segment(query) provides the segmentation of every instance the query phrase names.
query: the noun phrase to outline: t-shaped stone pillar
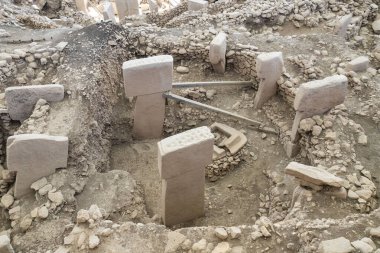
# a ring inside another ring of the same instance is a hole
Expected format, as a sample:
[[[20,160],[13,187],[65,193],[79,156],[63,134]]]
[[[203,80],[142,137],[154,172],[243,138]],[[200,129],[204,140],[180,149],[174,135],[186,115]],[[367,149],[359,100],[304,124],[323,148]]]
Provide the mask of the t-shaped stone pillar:
[[[57,84],[50,84],[46,85],[34,85],[28,86],[10,87],[5,89],[5,98],[7,102],[8,113],[13,120],[18,120],[22,121],[28,118],[32,113],[36,103],[39,99],[43,99],[49,102],[54,102],[63,100],[64,96],[64,86]]]
[[[256,62],[256,69],[258,78],[261,79],[259,86],[258,91],[255,97],[254,102],[255,108],[261,108],[264,103],[269,99],[276,94],[278,85],[277,86],[277,82],[280,78],[284,68],[284,64],[282,54],[282,52],[272,52],[268,53],[263,53],[258,56]]]
[[[214,137],[208,127],[198,127],[164,139],[158,143],[158,166],[162,182],[162,216],[165,225],[170,226],[188,221],[204,215],[204,199],[205,177],[205,167],[212,162]]]
[[[169,55],[162,55],[147,58],[128,61],[123,63],[123,71],[125,92],[127,97],[132,97],[137,96],[134,113],[134,120],[133,133],[134,137],[140,139],[155,138],[159,138],[162,132],[165,114],[165,99],[163,93],[172,89],[173,65],[173,58]]]
[[[67,166],[68,152],[68,138],[63,136],[52,136],[41,134],[23,134],[19,135],[15,135],[8,138],[7,143],[7,166],[9,171],[17,171],[14,194],[16,198],[20,197],[32,191],[30,188],[31,184],[41,178],[49,175],[55,172],[55,169],[62,168]]]
[[[226,57],[227,41],[227,36],[224,32],[220,32],[211,42],[210,44],[209,55],[209,59],[212,65],[215,72],[222,74],[225,72]]]

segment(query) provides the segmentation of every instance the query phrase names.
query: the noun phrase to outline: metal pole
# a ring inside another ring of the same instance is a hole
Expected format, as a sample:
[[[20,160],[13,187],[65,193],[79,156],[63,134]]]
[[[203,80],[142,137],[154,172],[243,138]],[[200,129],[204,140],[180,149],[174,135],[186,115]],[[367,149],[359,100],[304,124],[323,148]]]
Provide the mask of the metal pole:
[[[189,88],[193,87],[210,86],[214,86],[233,85],[253,85],[253,82],[251,81],[213,81],[209,82],[189,82],[173,83],[173,88]]]
[[[208,105],[195,101],[176,95],[172,93],[168,92],[169,93],[164,93],[164,97],[170,99],[172,99],[176,101],[183,102],[189,104],[193,106],[212,111],[226,115],[234,118],[248,122],[253,125],[259,126],[263,126],[263,123],[245,117],[240,115],[223,110],[212,106]]]

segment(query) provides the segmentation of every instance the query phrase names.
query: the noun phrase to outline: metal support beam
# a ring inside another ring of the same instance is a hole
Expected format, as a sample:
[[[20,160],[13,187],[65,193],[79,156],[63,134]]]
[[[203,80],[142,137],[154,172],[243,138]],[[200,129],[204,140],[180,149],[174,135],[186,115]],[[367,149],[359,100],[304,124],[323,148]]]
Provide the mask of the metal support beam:
[[[210,82],[189,82],[173,83],[172,87],[175,88],[189,88],[194,87],[213,86],[222,86],[226,85],[230,86],[230,85],[234,86],[241,85],[253,85],[253,82],[251,81],[212,81]]]
[[[170,99],[181,102],[186,103],[195,107],[196,107],[223,114],[231,117],[234,118],[248,122],[250,125],[259,126],[263,127],[264,123],[250,119],[240,115],[223,110],[212,106],[208,105],[179,96],[169,92],[168,93],[164,93],[164,97]]]

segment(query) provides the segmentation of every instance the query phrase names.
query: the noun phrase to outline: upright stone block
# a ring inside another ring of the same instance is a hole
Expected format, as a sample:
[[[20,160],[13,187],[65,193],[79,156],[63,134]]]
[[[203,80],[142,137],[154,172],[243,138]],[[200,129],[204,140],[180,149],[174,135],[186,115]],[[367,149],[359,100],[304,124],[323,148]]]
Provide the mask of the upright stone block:
[[[280,78],[283,72],[284,66],[282,52],[271,52],[269,53],[263,53],[258,56],[256,62],[256,69],[258,78],[261,79],[259,86],[258,91],[255,97],[254,102],[255,108],[261,108],[264,103],[276,94],[278,86],[277,82]]]
[[[209,59],[212,65],[215,72],[222,74],[225,72],[226,55],[227,43],[227,36],[224,32],[220,32],[211,42],[210,44]]]
[[[31,184],[41,178],[49,175],[55,172],[55,169],[62,168],[67,166],[68,152],[68,138],[63,136],[52,136],[41,134],[23,134],[19,135],[15,135],[8,138],[7,143],[7,164],[8,170],[17,172],[15,186],[15,190],[14,194],[16,198],[20,197],[32,191],[30,188]]]
[[[127,0],[116,0],[115,2],[117,10],[118,18],[119,18],[119,22],[122,22],[128,14],[128,11]]]
[[[133,134],[134,138],[139,139],[143,139],[160,138],[162,134],[163,127],[165,115],[165,103],[166,101],[162,93],[157,93],[148,95],[138,96],[136,101],[134,113],[134,117]]]
[[[162,181],[162,216],[165,225],[169,226],[192,220],[204,214],[204,195],[205,173],[205,167],[212,162],[214,136],[208,127],[198,127],[164,139],[158,143],[158,167]]]
[[[139,4],[138,0],[127,0],[128,16],[137,15],[139,15],[140,14],[139,9]]]
[[[294,107],[296,111],[304,112],[310,115],[310,116],[324,113],[339,104],[343,103],[347,92],[347,86],[348,80],[346,76],[342,75],[334,75],[321,80],[317,80],[302,84],[299,88],[296,95],[294,102]]]
[[[347,33],[348,25],[351,23],[352,19],[352,14],[348,14],[340,18],[337,22],[334,29],[334,33],[340,37],[345,38]]]
[[[173,66],[173,57],[169,55],[161,55],[140,59],[132,60],[124,62],[122,67],[123,71],[124,82],[125,92],[128,97],[146,95],[163,92],[171,90],[172,86]]]
[[[159,9],[158,5],[156,0],[148,0],[149,8],[151,13],[157,13]]]
[[[88,11],[87,12],[88,6],[88,0],[75,0],[78,11],[81,11],[87,13]]]
[[[37,101],[40,99],[44,99],[49,102],[54,102],[63,100],[64,96],[64,86],[57,84],[51,84],[49,85],[36,85],[28,86],[10,87],[5,89],[5,97],[7,104],[8,112],[10,116],[13,120],[18,120],[22,121],[28,118],[31,114]]]
[[[104,20],[110,20],[114,23],[116,23],[115,15],[114,12],[112,4],[109,2],[104,2],[103,9],[103,14]]]
[[[188,0],[188,10],[191,11],[197,11],[202,9],[206,9],[208,5],[208,1],[200,0]]]

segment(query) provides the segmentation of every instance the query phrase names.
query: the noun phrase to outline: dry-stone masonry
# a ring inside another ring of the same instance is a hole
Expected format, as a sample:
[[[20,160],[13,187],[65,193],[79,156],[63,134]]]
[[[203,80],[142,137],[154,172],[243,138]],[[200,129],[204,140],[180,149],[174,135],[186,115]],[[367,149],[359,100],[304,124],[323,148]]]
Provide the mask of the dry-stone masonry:
[[[282,54],[282,52],[272,52],[268,53],[263,53],[257,56],[256,64],[257,76],[261,80],[259,86],[254,102],[255,108],[259,108],[271,97],[276,94],[278,86],[277,82],[280,78],[284,68],[284,64]]]
[[[158,166],[162,182],[162,217],[165,225],[169,226],[192,220],[204,214],[204,198],[205,176],[205,167],[212,162],[214,137],[208,127],[198,127],[164,139],[158,143]]]
[[[165,100],[163,97],[163,92],[171,90],[172,86],[173,66],[173,58],[169,55],[164,55],[128,61],[123,63],[123,71],[125,92],[128,97],[137,96],[135,107],[133,133],[135,138],[139,139],[154,138],[159,138],[162,131],[165,113]]]
[[[28,118],[31,114],[37,101],[40,99],[43,99],[49,102],[55,102],[63,100],[64,96],[64,86],[57,84],[50,84],[48,85],[36,85],[28,86],[10,87],[5,90],[5,96],[7,104],[9,114],[12,119],[22,121]]]
[[[191,11],[196,11],[207,8],[208,5],[208,1],[200,0],[188,0],[188,10]]]
[[[68,138],[63,136],[52,136],[41,134],[22,134],[20,135],[15,135],[8,138],[7,143],[7,164],[8,170],[17,172],[14,194],[16,198],[20,197],[30,192],[31,192],[30,186],[36,181],[41,178],[49,175],[55,172],[55,169],[62,168],[67,166],[68,152]]]
[[[227,41],[227,36],[224,32],[220,32],[211,42],[210,44],[209,59],[213,67],[215,72],[222,74],[225,72],[226,57]]]

